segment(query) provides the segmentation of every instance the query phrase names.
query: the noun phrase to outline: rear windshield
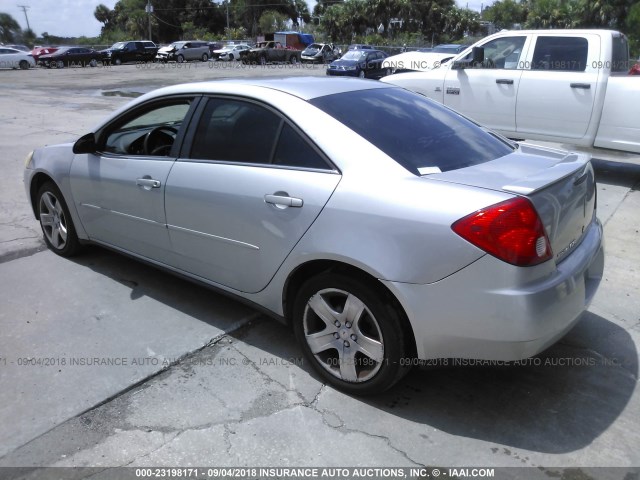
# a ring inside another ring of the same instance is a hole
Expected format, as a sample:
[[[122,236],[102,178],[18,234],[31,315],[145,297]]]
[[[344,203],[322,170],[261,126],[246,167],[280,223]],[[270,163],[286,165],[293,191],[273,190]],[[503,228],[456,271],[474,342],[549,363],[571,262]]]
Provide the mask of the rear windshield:
[[[454,170],[487,162],[511,153],[515,146],[483,129],[471,121],[420,95],[398,88],[383,88],[349,92],[314,98],[311,103],[338,120],[384,152],[412,173],[419,175],[424,171],[432,172]]]

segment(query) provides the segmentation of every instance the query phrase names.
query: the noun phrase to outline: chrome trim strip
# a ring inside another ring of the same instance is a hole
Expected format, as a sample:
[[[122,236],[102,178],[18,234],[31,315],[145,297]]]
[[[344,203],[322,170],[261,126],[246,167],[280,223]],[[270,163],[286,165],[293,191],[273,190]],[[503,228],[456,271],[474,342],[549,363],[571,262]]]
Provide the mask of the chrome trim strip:
[[[159,226],[166,227],[165,223],[162,223],[151,220],[120,212],[111,210],[105,208],[90,204],[80,203],[80,206],[94,209],[125,217],[135,220],[150,224],[158,225]]]
[[[221,241],[235,245],[255,250],[261,249],[257,246],[244,242],[215,235],[198,231],[193,230],[173,225],[167,225],[170,231],[171,229],[184,232],[204,237]]]

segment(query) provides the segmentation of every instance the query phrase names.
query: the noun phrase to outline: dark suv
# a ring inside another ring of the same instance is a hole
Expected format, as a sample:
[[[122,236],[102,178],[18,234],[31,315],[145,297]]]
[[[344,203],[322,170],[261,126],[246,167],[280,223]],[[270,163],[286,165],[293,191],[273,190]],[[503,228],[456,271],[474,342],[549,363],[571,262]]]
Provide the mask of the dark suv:
[[[146,62],[153,61],[159,48],[151,41],[127,41],[125,42],[117,42],[109,48],[101,51],[103,62],[118,65],[128,62]]]

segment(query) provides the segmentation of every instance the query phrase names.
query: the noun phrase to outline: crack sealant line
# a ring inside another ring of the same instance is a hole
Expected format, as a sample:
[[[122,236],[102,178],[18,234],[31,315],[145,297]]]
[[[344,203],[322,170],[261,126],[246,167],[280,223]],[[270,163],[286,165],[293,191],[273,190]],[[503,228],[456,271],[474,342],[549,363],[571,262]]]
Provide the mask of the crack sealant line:
[[[235,322],[207,342],[202,346],[196,349],[186,353],[175,359],[166,366],[159,370],[150,374],[133,384],[128,386],[105,399],[57,424],[21,445],[1,456],[0,460],[14,452],[26,446],[55,429],[61,425],[75,418],[80,417],[109,403],[151,380],[180,363],[186,358],[196,354],[208,347],[216,344],[229,335],[245,327],[255,320],[264,315],[259,312],[255,312]]]

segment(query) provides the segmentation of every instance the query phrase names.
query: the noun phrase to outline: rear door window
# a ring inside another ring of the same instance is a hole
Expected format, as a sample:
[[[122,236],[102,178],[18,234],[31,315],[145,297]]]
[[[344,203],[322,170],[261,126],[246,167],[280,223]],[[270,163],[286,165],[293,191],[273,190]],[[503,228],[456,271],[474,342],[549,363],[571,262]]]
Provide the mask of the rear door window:
[[[539,36],[536,41],[532,63],[532,70],[567,71],[585,71],[587,65],[588,47],[588,40],[583,37],[551,36]]]

